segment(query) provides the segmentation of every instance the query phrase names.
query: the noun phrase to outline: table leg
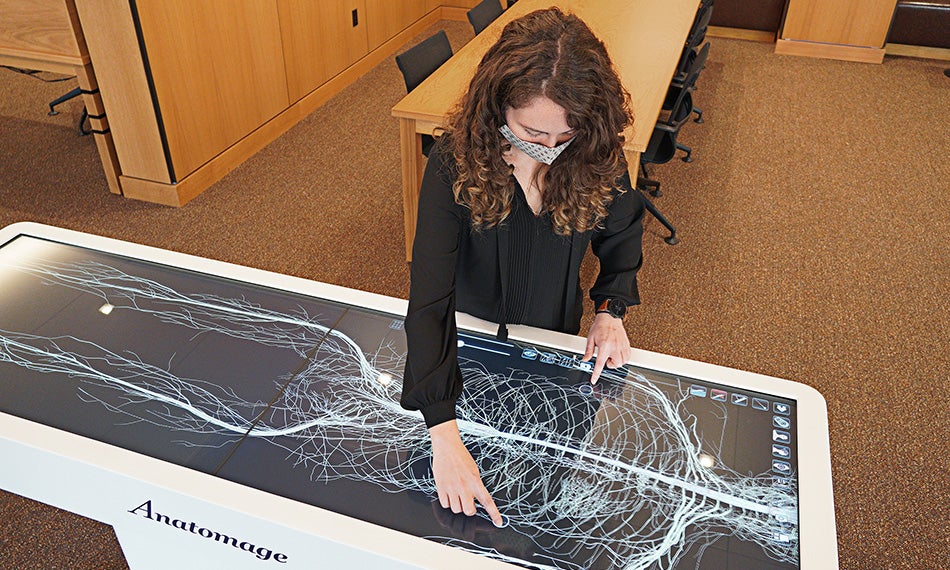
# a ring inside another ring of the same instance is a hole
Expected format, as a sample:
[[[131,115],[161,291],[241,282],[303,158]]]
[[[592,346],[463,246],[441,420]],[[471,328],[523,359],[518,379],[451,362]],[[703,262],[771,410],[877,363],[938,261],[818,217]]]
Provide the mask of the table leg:
[[[400,137],[402,172],[402,187],[404,207],[404,219],[406,254],[407,261],[411,261],[412,255],[412,246],[415,233],[423,158],[421,150],[421,137],[416,131],[416,121],[412,119],[400,118]]]
[[[630,150],[625,148],[624,151],[625,156],[628,166],[628,173],[630,177],[632,187],[635,189],[637,184],[637,180],[639,175],[639,169],[640,151]]]
[[[83,66],[76,66],[75,72],[80,87],[83,91],[83,101],[90,118],[90,124],[106,177],[107,183],[111,192],[117,194],[121,194],[119,175],[121,171],[113,139],[108,127],[108,122],[91,63]]]

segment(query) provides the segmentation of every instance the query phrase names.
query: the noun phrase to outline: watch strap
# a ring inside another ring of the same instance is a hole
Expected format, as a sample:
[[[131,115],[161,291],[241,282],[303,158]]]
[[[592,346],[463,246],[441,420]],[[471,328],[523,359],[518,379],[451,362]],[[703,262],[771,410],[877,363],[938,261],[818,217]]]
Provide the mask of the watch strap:
[[[607,313],[616,318],[623,319],[626,313],[626,304],[617,299],[607,298],[602,301],[596,308],[596,313]]]

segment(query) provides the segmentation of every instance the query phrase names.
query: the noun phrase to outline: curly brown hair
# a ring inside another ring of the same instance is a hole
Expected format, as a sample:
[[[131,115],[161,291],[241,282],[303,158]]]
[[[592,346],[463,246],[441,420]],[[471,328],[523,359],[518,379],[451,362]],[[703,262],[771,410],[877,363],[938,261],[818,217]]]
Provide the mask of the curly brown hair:
[[[573,231],[583,232],[597,227],[605,217],[619,178],[627,170],[623,153],[624,129],[634,121],[629,102],[629,94],[622,85],[603,44],[579,17],[551,8],[530,13],[507,24],[497,42],[486,52],[477,69],[468,89],[448,117],[445,129],[456,164],[458,176],[453,189],[456,201],[469,207],[474,228],[493,227],[504,221],[510,213],[515,186],[501,152],[511,146],[499,133],[507,108],[522,108],[539,96],[546,97],[567,110],[567,124],[576,131],[576,138],[552,165],[539,171],[544,180],[542,211],[550,213],[556,233],[566,235]]]

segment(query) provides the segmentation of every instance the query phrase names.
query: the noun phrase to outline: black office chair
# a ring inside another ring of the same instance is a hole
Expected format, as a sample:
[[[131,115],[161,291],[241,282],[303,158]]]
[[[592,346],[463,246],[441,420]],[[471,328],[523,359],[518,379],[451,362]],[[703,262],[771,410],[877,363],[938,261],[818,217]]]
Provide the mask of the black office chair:
[[[666,122],[657,123],[647,147],[640,157],[640,168],[642,175],[637,178],[637,188],[640,192],[646,208],[671,234],[663,240],[673,246],[680,241],[676,236],[676,229],[672,224],[643,192],[647,191],[654,196],[660,196],[660,182],[649,178],[646,164],[662,164],[672,159],[678,148],[677,137],[680,129],[689,117],[688,98],[684,97],[680,105],[674,110],[675,114]]]
[[[710,49],[710,44],[706,43],[699,51],[697,56],[692,63],[685,80],[677,87],[671,87],[668,91],[663,107],[667,117],[665,123],[669,126],[680,125],[684,122],[694,113],[702,114],[694,105],[693,94],[696,89],[696,83],[706,63]],[[681,159],[685,162],[692,162],[691,149],[680,143],[676,143],[676,148],[686,153]]]
[[[679,89],[681,89],[684,81],[698,54],[701,45],[705,39],[713,11],[713,0],[705,0],[698,10],[676,69],[669,92],[663,106],[663,110],[669,110],[677,97]],[[693,111],[696,115],[694,122],[704,123],[702,110],[694,106]]]
[[[663,110],[669,111],[672,107],[683,89],[685,89],[684,83],[685,79],[681,80],[674,79],[669,88],[662,107]],[[696,116],[693,122],[700,123],[704,123],[703,112],[699,107],[694,105],[691,110]],[[690,65],[693,66],[701,51],[705,50],[708,52],[710,43],[706,43],[697,53],[696,57],[690,59]],[[705,68],[705,64],[696,71],[696,77],[690,88],[695,91],[695,79],[697,79],[700,72]]]
[[[676,236],[676,229],[672,224],[643,192],[647,191],[654,196],[660,196],[660,182],[650,178],[646,166],[648,164],[661,164],[670,161],[677,151],[677,137],[680,129],[689,117],[688,98],[684,97],[680,104],[666,122],[658,122],[656,126],[646,149],[641,155],[639,165],[642,175],[637,177],[637,188],[640,192],[646,208],[671,234],[663,240],[668,244],[675,245],[680,241]]]
[[[477,35],[502,14],[504,10],[501,5],[500,0],[484,0],[467,12],[468,19],[473,27],[475,35]]]
[[[703,111],[694,105],[693,93],[696,89],[696,83],[705,65],[711,45],[707,42],[699,51],[697,56],[691,63],[687,79],[680,83],[671,85],[666,96],[662,109],[671,112],[680,99],[686,98],[685,107],[689,108],[691,114],[697,115],[693,122],[703,123]],[[677,148],[686,152],[682,158],[683,162],[692,162],[691,149],[677,142]]]
[[[678,142],[677,138],[683,126],[689,119],[693,111],[692,98],[695,82],[708,56],[709,44],[707,43],[700,51],[691,68],[677,97],[668,113],[658,121],[645,151],[641,154],[639,167],[642,174],[637,180],[637,189],[655,196],[661,196],[660,182],[651,178],[647,168],[647,164],[662,164],[670,161],[679,149],[686,152],[685,162],[690,162],[691,148]],[[670,231],[670,235],[663,240],[672,245],[678,243],[675,227],[665,218],[647,197],[643,196],[646,208]]]
[[[693,61],[698,54],[699,47],[705,39],[706,35],[713,11],[713,5],[711,0],[708,4],[703,4],[699,9],[693,23],[677,66],[673,79],[673,84],[682,83],[686,76]]]
[[[441,30],[395,58],[397,65],[403,75],[406,86],[407,93],[412,91],[423,81],[444,63],[453,56],[453,51],[445,32]],[[431,135],[422,135],[422,153],[428,158],[429,152],[435,141]]]

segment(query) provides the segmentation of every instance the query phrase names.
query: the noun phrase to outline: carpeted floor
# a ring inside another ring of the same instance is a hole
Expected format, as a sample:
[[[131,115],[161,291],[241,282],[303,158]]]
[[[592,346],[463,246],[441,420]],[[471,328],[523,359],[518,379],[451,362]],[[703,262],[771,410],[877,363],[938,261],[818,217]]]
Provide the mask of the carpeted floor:
[[[663,227],[649,219],[640,289],[644,303],[626,319],[633,344],[640,348],[789,379],[813,386],[826,397],[829,409],[840,566],[845,569],[938,569],[950,561],[950,479],[947,460],[950,449],[950,225],[950,80],[943,73],[946,62],[888,57],[881,66],[774,55],[772,45],[715,38],[695,101],[705,112],[705,124],[689,124],[680,139],[694,149],[692,164],[676,160],[651,170],[665,191],[655,202],[678,227],[681,244],[671,247],[662,242]],[[57,117],[46,117],[46,103],[76,83],[45,83],[0,68],[0,227],[16,221],[35,221],[403,298],[408,295],[408,268],[403,256],[398,127],[388,110],[405,94],[401,77],[391,57],[183,208],[177,210],[110,195],[92,139],[75,134],[81,104],[72,100]],[[0,568],[125,568],[110,528],[0,492]],[[472,36],[467,23],[442,22],[456,50]],[[586,262],[584,280],[591,282],[596,263]]]

